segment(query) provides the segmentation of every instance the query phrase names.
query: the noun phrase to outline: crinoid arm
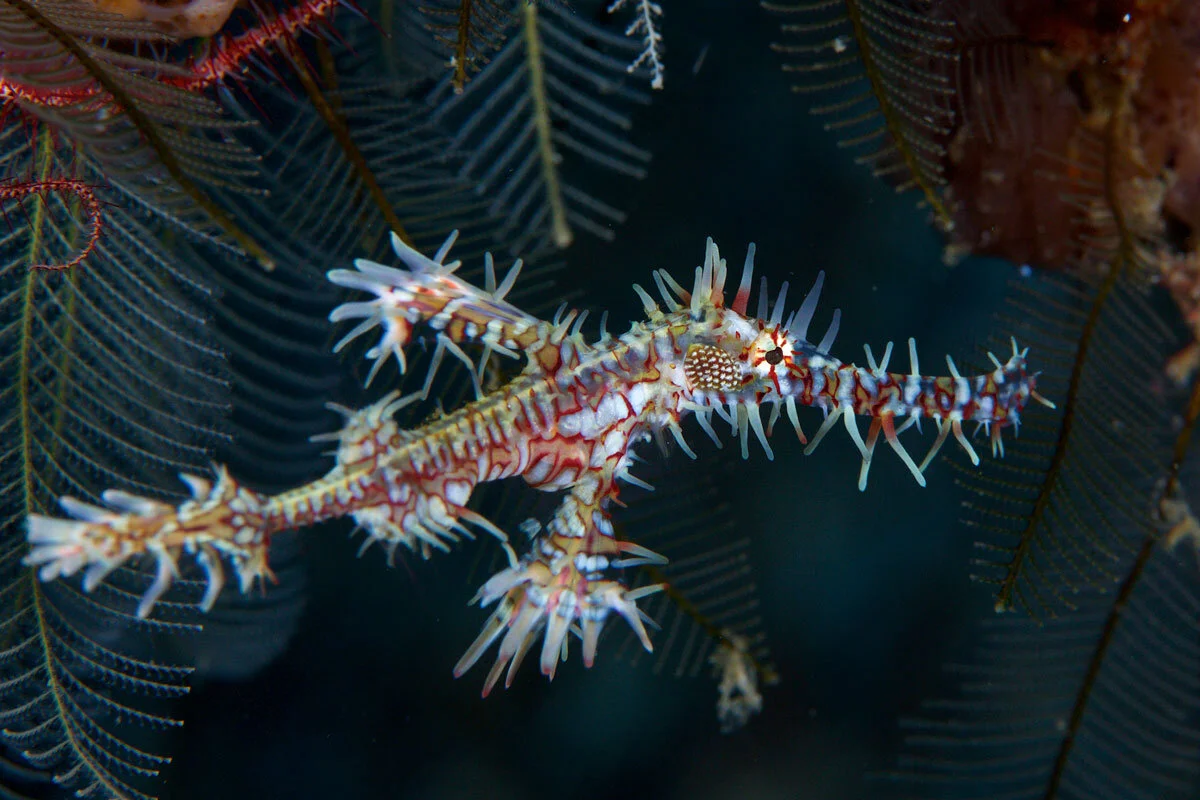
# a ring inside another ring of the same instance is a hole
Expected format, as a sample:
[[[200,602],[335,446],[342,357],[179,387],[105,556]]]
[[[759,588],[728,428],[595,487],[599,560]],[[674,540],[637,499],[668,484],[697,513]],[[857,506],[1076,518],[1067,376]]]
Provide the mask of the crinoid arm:
[[[721,639],[709,657],[709,662],[718,681],[717,716],[724,734],[744,727],[751,716],[761,712],[763,703],[757,666],[750,652],[751,644],[747,638],[730,631],[723,631]]]

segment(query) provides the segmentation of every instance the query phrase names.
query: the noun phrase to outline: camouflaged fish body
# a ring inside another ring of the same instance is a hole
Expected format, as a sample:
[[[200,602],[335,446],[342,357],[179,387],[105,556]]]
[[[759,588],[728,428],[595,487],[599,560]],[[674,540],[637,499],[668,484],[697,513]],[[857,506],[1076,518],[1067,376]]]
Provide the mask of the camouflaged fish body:
[[[693,457],[680,423],[689,414],[719,446],[714,417],[728,424],[746,452],[751,432],[769,454],[768,433],[784,412],[803,442],[798,407],[818,406],[826,416],[806,453],[841,421],[863,455],[859,486],[864,485],[880,433],[923,486],[923,468],[950,434],[977,460],[961,424],[971,419],[990,428],[993,451],[1002,451],[1000,430],[1016,423],[1029,398],[1039,399],[1022,350],[985,375],[963,378],[949,361],[950,377],[921,376],[910,339],[911,372],[887,373],[890,346],[879,364],[867,349],[868,368],[846,365],[830,354],[838,319],[817,345],[807,339],[822,280],[785,321],[786,283],[768,313],[764,289],[756,316],[747,315],[753,270],[753,245],[731,302],[726,303],[727,266],[711,240],[689,291],[661,270],[654,274],[664,307],[638,286],[647,317],[617,338],[604,333],[591,344],[582,336],[583,315],[573,311],[550,322],[530,316],[504,300],[521,267],[519,261],[498,286],[489,255],[485,290],[457,278],[458,262],[445,263],[453,237],[430,259],[394,239],[403,270],[359,260],[354,269],[329,272],[332,282],[375,296],[338,307],[331,320],[360,320],[340,344],[378,330],[371,378],[390,355],[405,369],[404,350],[418,329],[432,329],[436,343],[430,377],[446,354],[464,361],[476,376],[477,400],[411,430],[400,429],[392,415],[430,389],[403,398],[394,392],[366,409],[345,412],[333,470],[313,483],[273,496],[250,491],[220,468],[214,481],[184,475],[193,497],[177,507],[120,492],[105,492],[106,509],[65,497],[61,503],[74,520],[30,516],[28,564],[38,565],[43,581],[83,571],[86,590],[135,555],[152,555],[158,571],[137,612],[145,617],[178,574],[180,558],[190,554],[205,572],[208,586],[201,608],[209,609],[226,581],[224,563],[232,566],[243,591],[270,574],[267,557],[272,533],[348,515],[390,552],[401,545],[427,556],[480,528],[502,541],[509,563],[479,589],[477,600],[497,607],[454,670],[462,675],[498,640],[499,653],[483,688],[486,695],[506,671],[506,684],[540,637],[540,670],[551,678],[568,649],[569,632],[581,638],[584,663],[592,664],[601,627],[613,612],[626,619],[648,651],[652,646],[636,601],[662,586],[628,589],[619,578],[624,567],[664,562],[650,550],[615,537],[609,513],[622,481],[640,483],[629,471],[634,445],[663,430]],[[536,489],[565,492],[561,504],[519,558],[501,529],[467,507],[476,485],[519,475]],[[526,360],[523,372],[506,384],[484,394],[477,364],[462,347],[473,343],[491,351]],[[899,441],[901,431],[923,418],[931,418],[940,432],[928,456],[918,465]],[[871,418],[865,438],[856,423],[859,416]]]

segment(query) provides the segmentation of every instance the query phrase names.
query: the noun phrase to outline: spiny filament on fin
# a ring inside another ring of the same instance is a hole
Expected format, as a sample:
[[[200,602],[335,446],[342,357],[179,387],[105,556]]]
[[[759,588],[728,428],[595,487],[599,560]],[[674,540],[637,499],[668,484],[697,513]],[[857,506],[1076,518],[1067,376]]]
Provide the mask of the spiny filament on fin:
[[[771,457],[768,437],[783,412],[803,443],[798,406],[818,407],[826,417],[805,450],[808,453],[841,421],[862,455],[859,484],[863,489],[880,435],[924,485],[923,470],[950,435],[977,461],[961,424],[971,420],[990,430],[994,454],[1002,454],[1001,429],[1015,427],[1029,399],[1043,401],[1014,341],[1012,355],[988,374],[964,378],[948,359],[949,377],[922,376],[914,344],[909,340],[910,373],[889,373],[890,343],[879,360],[867,348],[867,369],[845,364],[830,354],[840,315],[816,345],[807,339],[824,276],[790,315],[783,290],[771,304],[763,286],[757,316],[748,316],[754,247],[748,253],[731,306],[725,306],[727,265],[710,239],[689,291],[661,270],[654,277],[666,311],[639,287],[648,318],[618,337],[583,338],[582,315],[570,310],[546,322],[506,302],[521,262],[498,285],[490,256],[484,290],[455,276],[460,262],[446,262],[453,235],[431,259],[393,238],[402,269],[360,260],[327,276],[336,284],[374,296],[335,308],[331,320],[360,320],[338,346],[379,329],[369,381],[390,356],[405,371],[404,349],[419,330],[432,330],[437,344],[430,375],[420,393],[402,397],[395,391],[362,411],[343,410],[344,428],[321,438],[336,442],[335,465],[323,478],[275,496],[250,491],[219,468],[216,483],[185,475],[194,497],[177,506],[116,491],[103,494],[109,510],[63,497],[70,520],[30,515],[26,563],[37,566],[43,581],[83,572],[86,591],[136,555],[154,558],[157,576],[137,611],[144,617],[177,577],[181,557],[194,556],[208,579],[202,609],[209,609],[224,583],[223,560],[232,565],[243,591],[271,576],[267,558],[272,533],[348,515],[392,556],[400,546],[428,558],[482,529],[501,541],[508,565],[484,584],[474,599],[495,609],[453,671],[460,676],[498,642],[498,654],[482,689],[486,695],[504,675],[509,686],[522,660],[540,639],[540,671],[552,678],[574,635],[581,640],[584,665],[593,663],[602,626],[614,612],[625,620],[648,651],[653,646],[638,601],[662,585],[628,589],[621,576],[628,567],[662,564],[666,559],[634,542],[616,539],[608,510],[619,501],[620,481],[647,486],[631,473],[635,445],[667,430],[691,457],[680,421],[690,414],[719,447],[714,415],[728,423],[746,455],[751,431]],[[519,557],[503,531],[467,506],[476,485],[518,476],[536,489],[565,492],[550,521],[528,527],[531,547]],[[468,364],[479,394],[475,401],[407,431],[392,418],[399,409],[427,393],[440,356],[448,353]],[[723,722],[737,725],[762,704],[732,641],[721,662]],[[520,375],[486,394],[479,383],[480,367],[494,352],[525,361]],[[929,453],[918,465],[898,437],[923,418],[932,418],[939,433]],[[871,418],[865,440],[855,419]],[[484,350],[477,364],[466,350],[473,345]]]

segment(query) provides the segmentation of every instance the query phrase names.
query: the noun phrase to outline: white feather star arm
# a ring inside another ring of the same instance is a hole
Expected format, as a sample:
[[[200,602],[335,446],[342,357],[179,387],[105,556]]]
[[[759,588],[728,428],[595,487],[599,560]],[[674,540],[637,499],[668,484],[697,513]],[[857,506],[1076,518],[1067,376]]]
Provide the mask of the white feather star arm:
[[[616,0],[609,5],[607,11],[611,14],[629,5],[635,6],[636,17],[626,28],[625,35],[632,38],[640,35],[643,42],[643,49],[636,60],[626,68],[630,74],[642,66],[648,67],[651,74],[651,88],[657,90],[663,90],[665,67],[662,59],[663,37],[658,29],[663,13],[662,6],[649,0]]]

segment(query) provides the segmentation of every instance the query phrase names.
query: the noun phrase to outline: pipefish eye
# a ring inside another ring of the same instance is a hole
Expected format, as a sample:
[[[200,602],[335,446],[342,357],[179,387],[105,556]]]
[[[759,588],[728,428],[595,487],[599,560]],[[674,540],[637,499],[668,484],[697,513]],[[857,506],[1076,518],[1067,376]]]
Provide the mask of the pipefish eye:
[[[784,359],[783,349],[777,346],[776,348],[768,351],[764,354],[765,361],[772,366],[780,364]]]

